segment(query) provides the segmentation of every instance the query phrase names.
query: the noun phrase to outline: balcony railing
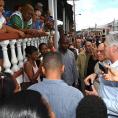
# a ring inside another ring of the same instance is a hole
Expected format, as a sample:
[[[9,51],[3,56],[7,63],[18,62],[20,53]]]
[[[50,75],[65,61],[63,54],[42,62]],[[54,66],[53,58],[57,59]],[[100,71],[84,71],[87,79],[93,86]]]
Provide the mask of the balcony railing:
[[[13,33],[2,33],[4,34],[0,34],[0,44],[2,48],[3,54],[3,67],[5,72],[9,72],[9,73],[13,74],[19,70],[19,69],[23,67],[23,64],[26,56],[25,55],[25,50],[26,46],[30,46],[30,45],[34,46],[38,48],[39,44],[43,42],[46,43],[47,43],[47,42],[49,38],[50,37],[46,35],[33,37],[28,35],[24,38],[21,38],[17,35],[19,34]],[[17,76],[17,81],[18,83],[22,83],[23,79],[22,75],[18,77]],[[10,55],[9,57],[8,53],[10,49]],[[11,58],[11,59],[9,58],[10,56]]]

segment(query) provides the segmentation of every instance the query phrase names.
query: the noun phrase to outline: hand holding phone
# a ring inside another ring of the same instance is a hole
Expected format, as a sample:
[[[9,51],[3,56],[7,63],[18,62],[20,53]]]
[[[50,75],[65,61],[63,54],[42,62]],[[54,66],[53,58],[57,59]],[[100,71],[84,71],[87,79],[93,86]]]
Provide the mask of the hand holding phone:
[[[93,85],[90,79],[89,81],[89,85],[85,85],[85,90],[92,91],[94,91],[92,89],[92,85]]]
[[[104,64],[100,62],[99,63],[99,69],[105,73],[106,75],[108,72],[108,68],[104,66]]]

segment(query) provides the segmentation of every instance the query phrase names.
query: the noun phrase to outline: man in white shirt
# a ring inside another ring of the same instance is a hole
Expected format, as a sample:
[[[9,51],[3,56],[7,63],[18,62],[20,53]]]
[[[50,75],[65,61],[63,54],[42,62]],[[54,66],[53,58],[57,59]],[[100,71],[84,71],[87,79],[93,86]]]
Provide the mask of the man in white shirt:
[[[99,75],[99,81],[100,83],[99,92],[98,94],[93,86],[92,85],[93,91],[86,91],[86,94],[91,95],[98,95],[103,99],[106,104],[108,112],[108,114],[109,118],[118,118],[118,82],[114,82],[110,81],[104,79],[103,75]],[[105,48],[105,53],[106,57],[110,60],[112,64],[109,66],[116,68],[118,71],[118,33],[114,33],[116,34],[109,34],[106,38],[106,40],[104,44]],[[95,80],[95,76],[97,75],[93,74],[89,76],[85,79],[85,84],[90,84],[88,83],[91,78],[91,81]]]

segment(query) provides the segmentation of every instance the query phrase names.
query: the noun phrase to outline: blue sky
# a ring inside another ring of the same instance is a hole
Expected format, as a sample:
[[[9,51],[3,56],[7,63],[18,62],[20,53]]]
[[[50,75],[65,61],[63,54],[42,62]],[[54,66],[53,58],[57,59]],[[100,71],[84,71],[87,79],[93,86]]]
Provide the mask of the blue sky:
[[[97,11],[106,9],[111,8],[118,8],[118,0],[96,0],[95,9]]]
[[[76,15],[76,26],[77,30],[90,27],[94,27],[96,23],[98,25],[96,26],[101,26],[106,24],[114,20],[118,20],[118,0],[79,0],[75,2],[75,6],[76,10],[75,13],[78,14],[82,14],[80,15]]]

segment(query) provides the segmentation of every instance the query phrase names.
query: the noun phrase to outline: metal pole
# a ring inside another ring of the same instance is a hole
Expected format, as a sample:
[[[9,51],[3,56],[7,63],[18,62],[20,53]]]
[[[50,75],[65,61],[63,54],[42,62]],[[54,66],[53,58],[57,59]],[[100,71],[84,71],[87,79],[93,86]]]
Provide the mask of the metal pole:
[[[65,33],[65,6],[63,9],[63,29]]]
[[[58,34],[57,21],[57,0],[53,0],[54,4],[54,20],[55,32],[55,38],[54,39],[55,43],[54,41],[55,47],[57,50],[58,48],[58,40],[57,42],[58,38]]]
[[[48,0],[48,5],[51,16],[53,16],[54,19],[54,4],[53,0]]]
[[[113,31],[115,31],[115,18],[113,21]]]
[[[75,1],[73,0],[73,15],[74,27],[74,43],[76,39],[76,25],[75,12]]]
[[[75,1],[73,0],[73,7],[74,19],[74,29],[76,33],[76,25],[75,12]]]

